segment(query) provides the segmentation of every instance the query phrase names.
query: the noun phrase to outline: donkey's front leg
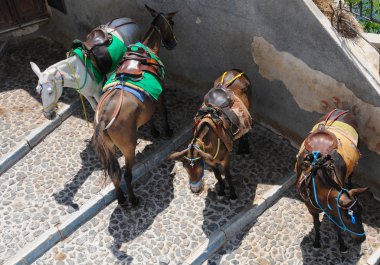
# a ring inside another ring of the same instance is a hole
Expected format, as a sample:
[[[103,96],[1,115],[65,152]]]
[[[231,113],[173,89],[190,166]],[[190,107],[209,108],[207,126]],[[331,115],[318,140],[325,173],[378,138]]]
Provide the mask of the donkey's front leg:
[[[315,233],[315,237],[313,245],[314,248],[319,249],[321,247],[320,240],[320,229],[321,223],[319,219],[319,213],[311,212],[309,211],[313,218],[313,221]]]
[[[173,135],[173,131],[174,130],[170,129],[170,124],[169,126],[167,111],[165,103],[165,91],[163,88],[163,91],[160,97],[159,104],[160,111],[163,115],[164,117],[164,127],[165,133],[167,137],[171,137]]]
[[[229,186],[230,192],[230,199],[233,203],[234,202],[237,200],[237,194],[236,196],[234,185],[233,187],[231,172],[230,174],[229,162],[227,162],[227,165],[225,167],[225,176]]]
[[[250,152],[249,147],[248,134],[244,134],[238,141],[238,147],[237,154],[249,154]]]
[[[95,99],[91,96],[85,96],[85,97],[90,104],[93,110],[96,111],[98,103],[97,105],[97,103]]]
[[[225,185],[223,180],[221,176],[221,173],[217,167],[213,168],[215,167],[212,168],[215,176],[218,181],[216,185],[217,198],[220,199],[222,199],[225,195]]]
[[[348,249],[344,242],[344,240],[343,240],[340,228],[336,227],[335,228],[337,231],[338,238],[339,248],[341,253],[346,253]]]

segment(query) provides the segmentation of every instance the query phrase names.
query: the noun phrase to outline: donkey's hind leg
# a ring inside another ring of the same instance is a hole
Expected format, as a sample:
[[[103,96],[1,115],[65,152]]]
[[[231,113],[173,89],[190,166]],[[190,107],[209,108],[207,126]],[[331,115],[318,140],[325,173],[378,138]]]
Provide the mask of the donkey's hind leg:
[[[132,132],[129,136],[129,139],[126,139],[125,145],[123,145],[123,149],[122,152],[125,158],[125,166],[124,179],[126,183],[126,186],[128,194],[129,201],[133,204],[131,205],[137,206],[139,202],[139,200],[135,195],[133,191],[132,182],[132,168],[135,163],[135,156],[136,140],[137,142],[136,137],[133,137]]]
[[[240,138],[238,142],[238,147],[237,154],[249,154],[250,152],[249,147],[248,134],[246,134]]]

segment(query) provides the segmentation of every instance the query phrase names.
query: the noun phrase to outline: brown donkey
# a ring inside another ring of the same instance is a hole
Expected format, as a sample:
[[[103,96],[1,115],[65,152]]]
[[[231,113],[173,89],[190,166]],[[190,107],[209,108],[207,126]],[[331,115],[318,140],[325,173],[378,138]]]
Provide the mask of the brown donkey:
[[[351,175],[360,157],[359,151],[357,148],[358,139],[357,128],[357,124],[353,117],[346,111],[335,109],[325,116],[315,125],[310,134],[303,143],[297,156],[297,160],[295,170],[297,177],[296,187],[297,191],[303,199],[309,211],[313,218],[315,233],[315,239],[313,247],[320,248],[320,226],[319,213],[323,212],[335,225],[341,252],[347,251],[341,233],[343,231],[349,232],[352,238],[359,243],[364,241],[366,238],[362,222],[362,207],[355,196],[367,190],[369,188],[363,188],[351,189]]]
[[[225,185],[221,175],[223,170],[230,189],[230,200],[235,201],[237,198],[232,182],[229,165],[230,157],[234,140],[241,138],[239,142],[239,153],[249,153],[249,146],[248,141],[245,135],[250,129],[252,125],[252,120],[249,111],[251,103],[251,85],[247,76],[241,70],[232,70],[226,72],[214,82],[214,87],[205,95],[203,104],[197,113],[195,119],[194,138],[185,150],[171,154],[167,159],[181,159],[184,167],[189,175],[190,188],[192,192],[197,193],[203,191],[203,181],[205,166],[205,162],[211,167],[218,181],[216,185],[217,195],[219,199],[225,195]]]
[[[176,12],[167,14],[159,13],[152,9],[146,6],[148,10],[154,18],[150,28],[146,34],[142,44],[138,43],[130,46],[124,56],[124,60],[117,70],[115,76],[111,77],[104,88],[108,91],[101,98],[96,114],[94,135],[93,140],[96,150],[101,159],[105,172],[109,175],[114,184],[118,203],[122,205],[127,201],[120,187],[121,181],[121,168],[114,154],[115,146],[121,151],[125,159],[125,169],[124,178],[126,183],[129,200],[133,205],[137,205],[139,201],[134,194],[131,183],[132,181],[132,168],[135,163],[135,150],[137,143],[137,129],[152,119],[157,104],[162,99],[164,70],[163,65],[157,56],[162,43],[168,49],[173,49],[177,43],[172,28],[174,24],[172,19]],[[166,134],[171,134],[167,120],[165,110],[166,130]]]

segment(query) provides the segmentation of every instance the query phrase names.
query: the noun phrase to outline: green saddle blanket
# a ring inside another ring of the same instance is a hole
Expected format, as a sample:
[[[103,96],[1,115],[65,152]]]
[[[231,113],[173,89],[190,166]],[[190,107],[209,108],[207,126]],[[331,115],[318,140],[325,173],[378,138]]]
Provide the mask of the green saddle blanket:
[[[120,80],[115,77],[115,73],[112,74],[105,84],[103,91],[114,85],[119,84],[123,84],[128,85],[128,83],[138,87],[145,91],[155,99],[157,100],[161,94],[163,89],[162,85],[158,77],[151,73],[144,70],[143,78],[139,80],[134,80],[130,77],[126,76],[125,75],[123,80]],[[142,43],[137,43],[129,46],[130,47],[136,47],[140,47],[147,51],[153,59],[154,58],[160,64],[161,68],[161,77],[163,80],[165,73],[164,66],[158,56]]]
[[[112,36],[112,40],[111,44],[107,47],[107,49],[112,59],[112,65],[110,69],[109,73],[113,72],[117,67],[119,63],[127,49],[124,43],[118,38],[115,35],[111,34]],[[103,74],[99,72],[88,57],[86,59],[85,56],[84,50],[82,47],[79,47],[75,48],[69,52],[69,56],[77,55],[82,61],[86,66],[88,70],[92,75],[97,82],[101,83],[106,79],[106,75]]]

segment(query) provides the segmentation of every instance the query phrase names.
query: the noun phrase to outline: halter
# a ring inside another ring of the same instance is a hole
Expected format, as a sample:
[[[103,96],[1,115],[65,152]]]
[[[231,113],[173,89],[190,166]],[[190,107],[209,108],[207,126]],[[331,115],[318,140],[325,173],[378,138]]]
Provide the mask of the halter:
[[[350,209],[356,204],[357,200],[356,197],[354,202],[348,207],[344,207],[340,206],[339,201],[340,198],[343,193],[345,193],[349,196],[348,190],[346,189],[341,189],[337,197],[336,198],[337,208],[340,224],[336,221],[333,218],[333,217],[326,212],[326,209],[323,209],[320,204],[317,197],[317,193],[315,181],[315,174],[316,170],[312,175],[312,181],[313,185],[314,197],[316,203],[319,209],[323,211],[326,216],[337,226],[344,231],[346,231],[358,236],[363,236],[367,233],[366,232],[360,233],[355,232],[349,229],[345,224],[342,218],[340,209],[348,210],[348,214],[351,216],[351,220],[352,224],[356,224],[356,219],[355,219],[353,210]],[[312,152],[314,159],[315,160],[311,163],[314,165],[318,156],[321,153],[318,151],[314,151]],[[330,205],[328,204],[329,209],[332,210]],[[330,195],[330,190],[329,193]]]
[[[190,165],[193,169],[194,168],[195,162],[200,159],[202,160],[202,173],[200,177],[196,182],[192,182],[190,178],[189,183],[189,184],[195,186],[199,186],[203,180],[204,176],[205,163],[204,159],[203,159],[199,156],[194,158],[190,158],[186,156],[184,156],[184,160],[185,159],[189,161],[190,161]],[[188,150],[192,146],[196,149],[200,151],[202,151],[201,149],[196,143],[191,143],[190,145],[189,143]],[[201,141],[203,148],[204,150],[204,146],[202,142]],[[195,140],[199,140],[198,138],[195,138]],[[194,140],[192,141],[193,142]]]
[[[201,176],[198,181],[194,182],[193,183],[190,179],[189,181],[189,184],[198,186],[203,179],[204,177],[205,161],[199,156],[194,158],[190,158],[186,156],[183,156],[183,158],[189,161],[190,161],[190,165],[193,169],[196,161],[201,159],[202,161],[202,172]],[[194,138],[196,139],[193,139],[191,144],[189,144],[187,149],[191,148],[191,146],[200,151],[206,152],[205,151],[205,147],[203,142],[198,138]],[[219,152],[220,148],[220,138],[218,138],[218,143],[217,150],[215,154],[212,159],[215,159],[217,156]],[[201,143],[203,148],[201,149],[197,143],[194,143],[192,142],[196,141],[199,143]]]
[[[53,103],[49,105],[46,107],[43,106],[43,111],[46,112],[47,112],[46,110],[51,108],[52,106],[57,107],[58,107],[57,100],[58,102],[58,92],[57,83],[55,79],[55,74],[53,79],[54,85],[54,99]],[[55,67],[57,71],[60,75],[61,79],[61,84],[63,88],[64,85],[64,79],[62,74],[57,67]],[[38,92],[41,96],[44,87],[42,86],[45,84],[47,84],[51,82],[46,82],[38,85],[41,87],[41,88],[39,92]]]
[[[163,18],[166,23],[169,27],[173,36],[174,40],[170,40],[169,42],[170,44],[174,42],[176,45],[178,42],[173,32],[173,29],[169,21],[168,21],[163,13],[159,13],[157,16],[157,17],[159,16]],[[168,49],[171,49],[172,47],[171,48],[165,40],[164,42],[164,39],[160,29],[154,24],[155,20],[152,23],[152,25],[153,29],[157,31],[160,35],[162,39],[163,46]]]

